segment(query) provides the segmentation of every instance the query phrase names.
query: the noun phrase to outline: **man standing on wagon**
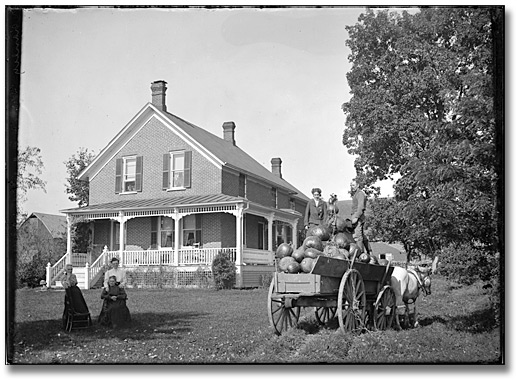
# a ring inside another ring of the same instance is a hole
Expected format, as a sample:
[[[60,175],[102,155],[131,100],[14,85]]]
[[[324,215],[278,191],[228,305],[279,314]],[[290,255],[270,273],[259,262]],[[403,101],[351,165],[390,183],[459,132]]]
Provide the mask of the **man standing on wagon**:
[[[367,199],[366,195],[356,180],[352,180],[350,184],[352,197],[352,201],[351,220],[354,231],[353,237],[361,252],[365,252],[365,247],[367,254],[371,255],[372,251],[368,239],[365,234],[364,228],[365,220],[365,214]]]

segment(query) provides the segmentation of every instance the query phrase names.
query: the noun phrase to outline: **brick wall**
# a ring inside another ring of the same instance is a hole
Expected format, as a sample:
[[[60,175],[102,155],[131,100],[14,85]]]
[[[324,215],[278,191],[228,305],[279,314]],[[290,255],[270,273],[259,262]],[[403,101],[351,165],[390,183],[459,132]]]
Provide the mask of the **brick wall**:
[[[170,197],[209,194],[217,194],[221,192],[221,170],[211,163],[197,151],[189,145],[163,124],[153,117],[149,122],[144,125],[139,131],[101,170],[90,182],[90,192],[89,205],[126,200]],[[192,150],[192,186],[188,189],[168,192],[162,190],[162,178],[163,154],[173,150]],[[117,158],[121,158],[129,155],[138,155],[143,156],[143,192],[132,194],[115,194],[115,167]]]
[[[149,248],[151,244],[151,222],[150,218],[134,218],[126,221],[127,235],[126,244],[139,246],[145,250]]]

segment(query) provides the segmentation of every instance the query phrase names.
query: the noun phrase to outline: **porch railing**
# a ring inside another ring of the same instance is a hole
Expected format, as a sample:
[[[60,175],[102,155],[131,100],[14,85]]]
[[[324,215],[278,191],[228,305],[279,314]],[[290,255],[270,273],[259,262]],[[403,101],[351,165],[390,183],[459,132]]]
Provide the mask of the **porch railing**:
[[[108,266],[110,258],[117,257],[120,259],[121,266],[126,267],[151,266],[163,265],[174,266],[201,265],[210,266],[219,252],[223,251],[228,253],[231,260],[236,263],[237,251],[236,247],[226,248],[200,248],[186,247],[179,249],[178,260],[178,264],[174,262],[175,257],[173,249],[169,250],[126,250],[122,252],[122,258],[120,251],[109,251],[106,247],[103,251],[91,265],[85,261],[86,254],[72,254],[71,261],[75,267],[86,267],[86,280],[90,286],[104,266]],[[242,260],[243,264],[272,265],[274,262],[274,252],[248,248],[244,248],[242,254]],[[47,281],[48,287],[52,285],[63,271],[67,262],[67,253],[53,266],[48,263],[47,270]]]
[[[121,265],[125,267],[144,266],[167,265],[175,265],[174,259],[175,257],[173,248],[170,250],[127,250],[123,251],[123,257],[120,258]],[[221,251],[228,252],[232,261],[236,261],[236,248],[180,248],[178,258],[178,265],[210,265],[217,254]],[[120,255],[120,251],[108,251],[107,255],[111,257]]]

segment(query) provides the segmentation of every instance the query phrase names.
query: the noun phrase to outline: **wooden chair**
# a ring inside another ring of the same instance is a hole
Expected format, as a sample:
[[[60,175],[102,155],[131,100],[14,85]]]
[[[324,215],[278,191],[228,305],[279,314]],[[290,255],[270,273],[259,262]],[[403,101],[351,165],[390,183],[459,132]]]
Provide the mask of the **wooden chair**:
[[[74,308],[71,296],[73,296],[69,288],[64,289],[66,293],[65,302],[65,311],[63,317],[63,326],[65,330],[69,332],[74,329],[84,329],[88,328],[92,326],[92,322],[90,312],[81,313],[76,311]]]

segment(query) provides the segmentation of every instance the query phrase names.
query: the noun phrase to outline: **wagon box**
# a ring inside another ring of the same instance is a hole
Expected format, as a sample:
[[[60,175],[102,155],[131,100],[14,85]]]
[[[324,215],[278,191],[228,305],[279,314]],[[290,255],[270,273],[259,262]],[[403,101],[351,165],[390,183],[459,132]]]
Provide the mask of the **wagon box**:
[[[308,294],[314,294],[321,293],[319,294],[337,293],[340,285],[341,278],[328,277],[309,273],[299,273],[295,274],[285,273],[275,273],[275,292],[280,293],[298,293],[303,295]]]

